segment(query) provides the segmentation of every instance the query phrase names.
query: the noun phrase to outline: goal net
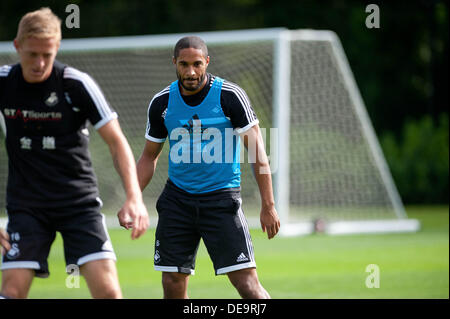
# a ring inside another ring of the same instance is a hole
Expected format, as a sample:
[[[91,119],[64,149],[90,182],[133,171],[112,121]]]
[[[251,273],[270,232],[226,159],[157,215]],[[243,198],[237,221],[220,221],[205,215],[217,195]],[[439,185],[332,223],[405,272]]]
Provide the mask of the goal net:
[[[281,28],[197,33],[207,43],[211,60],[208,71],[237,84],[246,91],[259,119],[265,138],[266,149],[271,161],[275,197],[282,224],[282,233],[292,235],[310,233],[316,230],[332,233],[403,231],[416,231],[419,226],[417,221],[408,219],[373,129],[338,37],[331,31],[302,30],[292,31]],[[90,74],[99,84],[111,106],[118,112],[121,125],[137,160],[144,146],[147,110],[151,97],[177,78],[171,61],[174,45],[184,34],[80,39],[63,40],[57,59]],[[104,213],[114,216],[125,198],[120,178],[115,171],[107,145],[91,127],[90,149],[95,170],[98,178]],[[241,160],[243,209],[251,225],[258,226],[260,203],[259,192],[246,154],[242,153]],[[155,203],[167,179],[168,157],[168,145],[165,145],[152,181],[143,194],[152,219],[156,218]],[[5,206],[5,188],[7,176],[7,158],[3,142],[0,149],[0,208]],[[15,63],[18,59],[11,42],[2,42],[0,46],[0,65]]]

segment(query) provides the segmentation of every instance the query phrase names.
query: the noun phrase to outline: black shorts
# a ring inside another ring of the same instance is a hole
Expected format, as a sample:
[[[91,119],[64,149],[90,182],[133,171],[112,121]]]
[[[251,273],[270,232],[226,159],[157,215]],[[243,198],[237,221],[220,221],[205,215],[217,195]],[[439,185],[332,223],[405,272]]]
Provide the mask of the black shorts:
[[[226,192],[200,196],[188,194],[173,186],[168,182],[157,202],[156,206],[159,217],[155,237],[155,247],[154,264],[155,270],[166,272],[176,272],[190,274],[194,274],[196,256],[200,241],[202,238],[213,263],[216,275],[247,268],[256,268],[252,243],[247,223],[242,210],[240,192]]]
[[[3,256],[1,270],[19,268],[34,269],[36,277],[49,277],[49,272],[47,259],[57,231],[61,233],[63,240],[66,265],[75,265],[80,266],[90,261],[102,259],[117,260],[106,228],[105,217],[100,211],[101,205],[97,200],[93,202],[82,206],[63,208],[29,208],[7,207],[8,219],[7,231],[10,237],[11,249]]]

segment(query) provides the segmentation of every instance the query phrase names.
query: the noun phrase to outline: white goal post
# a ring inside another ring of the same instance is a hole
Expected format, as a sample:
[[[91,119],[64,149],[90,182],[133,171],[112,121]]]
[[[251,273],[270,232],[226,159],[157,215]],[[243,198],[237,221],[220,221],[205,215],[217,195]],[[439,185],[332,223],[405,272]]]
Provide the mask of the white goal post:
[[[276,206],[282,222],[281,235],[300,235],[321,231],[332,234],[366,233],[416,231],[420,228],[419,221],[408,219],[384,157],[340,41],[334,32],[313,30],[288,30],[283,28],[194,33],[206,41],[211,58],[210,72],[238,84],[246,91],[259,118],[261,127],[271,136],[264,138],[273,169],[273,181]],[[77,39],[63,39],[57,59],[91,74],[100,85],[112,107],[119,113],[121,125],[137,158],[143,149],[147,107],[151,97],[176,79],[171,60],[174,45],[181,37],[192,34],[157,35]],[[104,209],[114,216],[124,196],[119,178],[115,172],[106,146],[94,132],[91,136],[91,151],[94,167],[98,176]],[[259,193],[248,163],[241,163],[243,207],[251,226],[259,227]],[[167,178],[167,148],[166,144],[153,180],[144,193],[149,210],[154,215],[155,202]],[[0,145],[0,206],[4,207],[7,162],[4,145]],[[15,63],[18,59],[11,41],[0,43],[0,65]]]

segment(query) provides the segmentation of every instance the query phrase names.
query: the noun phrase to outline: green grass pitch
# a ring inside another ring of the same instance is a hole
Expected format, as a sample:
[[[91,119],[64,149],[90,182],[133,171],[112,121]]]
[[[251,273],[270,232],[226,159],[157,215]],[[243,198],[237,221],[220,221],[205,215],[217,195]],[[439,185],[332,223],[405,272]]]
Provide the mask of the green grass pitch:
[[[348,298],[449,298],[449,207],[407,207],[409,218],[418,218],[422,224],[422,229],[419,233],[364,235],[330,236],[321,234],[300,237],[278,237],[269,241],[260,229],[252,229],[252,235],[259,278],[272,297],[285,299]],[[154,229],[151,229],[141,238],[132,242],[129,231],[119,229],[109,230],[118,259],[117,264],[121,286],[125,298],[162,298],[161,273],[153,270],[153,253]],[[31,298],[91,298],[84,279],[80,279],[80,288],[67,288],[61,236],[58,235],[49,256],[50,277],[46,279],[35,278],[29,296]],[[240,297],[229,282],[226,276],[216,276],[203,242],[199,249],[196,267],[196,274],[189,279],[189,298],[231,299]],[[370,264],[379,265],[380,275],[380,288],[367,288],[365,284],[368,274],[365,267]]]

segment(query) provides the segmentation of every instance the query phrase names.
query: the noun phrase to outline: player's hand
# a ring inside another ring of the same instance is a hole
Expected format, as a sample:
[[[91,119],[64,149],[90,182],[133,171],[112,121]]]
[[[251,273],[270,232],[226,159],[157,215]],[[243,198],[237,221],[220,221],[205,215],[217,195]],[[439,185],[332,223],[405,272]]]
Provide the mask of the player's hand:
[[[267,232],[268,239],[270,239],[274,237],[278,232],[280,228],[280,223],[277,212],[274,206],[271,206],[267,207],[263,207],[261,210],[260,217],[261,227],[263,231],[263,232]]]
[[[145,233],[149,225],[149,216],[146,208],[142,201],[127,200],[124,205],[119,212],[118,215],[119,222],[121,226],[127,229],[132,229],[131,237],[133,240],[138,238]]]
[[[9,236],[7,232],[3,229],[0,228],[0,250],[2,255],[5,255],[7,251],[9,251],[11,247],[9,241]]]

